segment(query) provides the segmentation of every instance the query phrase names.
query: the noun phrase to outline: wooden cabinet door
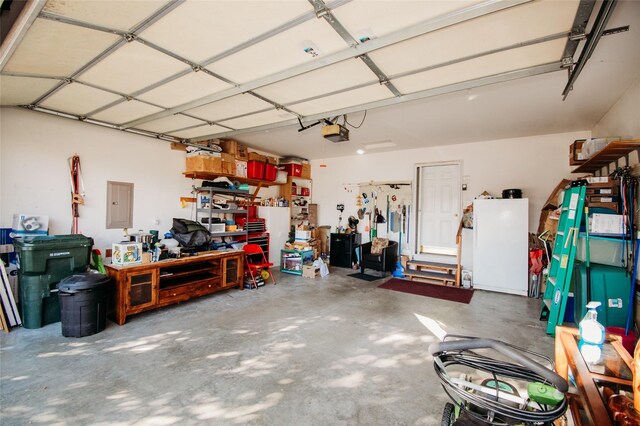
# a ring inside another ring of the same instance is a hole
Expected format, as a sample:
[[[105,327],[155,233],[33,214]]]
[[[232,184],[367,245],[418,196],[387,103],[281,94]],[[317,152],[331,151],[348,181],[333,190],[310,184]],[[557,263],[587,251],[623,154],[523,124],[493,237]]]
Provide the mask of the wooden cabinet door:
[[[228,287],[239,286],[242,284],[243,266],[243,260],[242,256],[238,255],[238,256],[225,257],[222,262],[223,266],[223,281],[222,283],[223,287]]]
[[[127,314],[138,312],[157,304],[158,296],[157,281],[158,283],[157,268],[142,272],[134,272],[127,274],[126,305],[126,310]]]

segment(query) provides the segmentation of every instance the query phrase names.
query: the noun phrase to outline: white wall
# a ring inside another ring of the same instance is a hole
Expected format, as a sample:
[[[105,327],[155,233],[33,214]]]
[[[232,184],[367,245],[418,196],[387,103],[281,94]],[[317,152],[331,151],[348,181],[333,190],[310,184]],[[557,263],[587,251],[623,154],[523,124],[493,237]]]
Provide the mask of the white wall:
[[[529,229],[534,233],[537,229],[540,210],[551,191],[561,179],[572,177],[568,161],[568,147],[574,140],[592,136],[589,131],[576,132],[434,147],[411,150],[316,160],[312,160],[313,192],[313,201],[319,205],[319,223],[336,227],[338,220],[337,203],[345,204],[344,219],[356,213],[355,198],[356,192],[349,192],[343,184],[373,181],[412,181],[414,176],[414,164],[421,163],[460,160],[468,189],[463,195],[463,206],[470,204],[475,196],[486,190],[495,196],[501,196],[502,189],[513,188],[522,188],[525,197],[529,198]]]
[[[640,76],[626,92],[624,96],[620,98],[595,126],[592,131],[593,137],[618,135],[634,139],[640,139]]]
[[[110,247],[111,243],[121,240],[122,230],[106,230],[106,192],[108,180],[134,182],[134,229],[156,229],[163,233],[170,229],[173,216],[190,218],[190,208],[182,209],[179,200],[180,196],[190,196],[191,181],[182,176],[185,161],[183,152],[171,150],[167,142],[33,112],[4,107],[0,112],[0,199],[0,227],[11,227],[13,213],[50,215],[50,234],[69,234],[71,227],[70,187],[69,179],[68,158],[76,153],[80,156],[86,194],[84,206],[80,206],[79,229],[85,235],[94,238],[97,248]],[[156,217],[160,223],[154,224]]]

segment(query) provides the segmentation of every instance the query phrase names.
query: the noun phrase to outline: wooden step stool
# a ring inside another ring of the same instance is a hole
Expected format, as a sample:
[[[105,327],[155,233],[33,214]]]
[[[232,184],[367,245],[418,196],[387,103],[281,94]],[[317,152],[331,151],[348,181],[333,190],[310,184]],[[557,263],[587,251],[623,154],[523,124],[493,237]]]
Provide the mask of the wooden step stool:
[[[459,287],[459,280],[457,274],[458,269],[457,264],[450,264],[415,260],[407,261],[407,266],[405,269],[404,274],[409,277],[411,281],[424,282],[428,283],[448,286]]]

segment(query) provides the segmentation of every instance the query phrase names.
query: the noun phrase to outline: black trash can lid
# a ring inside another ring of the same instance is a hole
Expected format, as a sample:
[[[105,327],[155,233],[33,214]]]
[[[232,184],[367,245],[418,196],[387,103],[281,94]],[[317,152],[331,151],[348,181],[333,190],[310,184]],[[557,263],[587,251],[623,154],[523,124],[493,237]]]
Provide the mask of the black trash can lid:
[[[58,288],[61,292],[74,293],[80,291],[92,290],[97,289],[109,283],[110,279],[106,275],[97,273],[88,273],[80,273],[69,276],[60,281]]]

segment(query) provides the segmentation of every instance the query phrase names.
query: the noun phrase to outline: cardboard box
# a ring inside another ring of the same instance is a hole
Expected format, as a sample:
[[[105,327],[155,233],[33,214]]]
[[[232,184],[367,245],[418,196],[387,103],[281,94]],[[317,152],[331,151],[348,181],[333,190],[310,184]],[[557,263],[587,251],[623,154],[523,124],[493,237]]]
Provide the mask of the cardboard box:
[[[224,153],[225,152],[221,153],[221,158],[223,162],[228,162],[235,163],[235,156],[234,154]]]
[[[311,179],[311,171],[310,164],[308,163],[303,163],[300,177],[304,179]]]
[[[205,156],[194,156],[192,157],[186,157],[186,173],[206,172],[207,173],[222,173],[222,164],[221,157]]]
[[[562,194],[566,186],[570,184],[571,180],[564,179],[554,188],[549,197],[545,202],[543,206],[542,210],[552,209],[556,209],[561,205],[562,201],[560,194]]]
[[[227,175],[232,176],[236,176],[236,161],[234,160],[230,162],[224,161],[223,160],[221,164],[222,168],[221,173]]]
[[[583,145],[585,141],[584,139],[582,140],[577,140],[572,143],[569,148],[569,165],[579,165],[583,164],[588,159],[583,155],[582,150]]]
[[[303,230],[296,230],[295,233],[295,240],[298,241],[307,241],[312,238],[311,237],[311,231]]]
[[[222,148],[223,153],[226,153],[234,155],[235,159],[239,160],[248,161],[248,154],[247,147],[241,144],[234,140],[221,140],[220,145]]]
[[[624,234],[623,220],[624,220],[623,215],[605,214],[599,214],[595,213],[591,216],[590,229],[590,233],[597,234]]]
[[[552,214],[554,210],[543,210],[541,213],[538,229],[538,235],[548,230],[548,240],[553,244],[557,231],[559,223],[559,219],[558,216]]]
[[[239,177],[243,177],[246,178],[247,176],[248,169],[248,165],[247,161],[243,161],[237,160],[235,162],[235,176]]]
[[[617,213],[619,212],[618,207],[619,209],[618,203],[602,203],[590,202],[588,206],[590,208],[600,208],[609,210],[613,212],[613,213]]]
[[[12,229],[11,234],[18,236],[29,236],[46,235],[48,234],[49,216],[28,214],[14,214],[13,217]]]
[[[265,162],[267,161],[267,157],[263,155],[253,152],[248,152],[248,161],[252,161]]]
[[[302,276],[305,278],[312,278],[319,277],[320,275],[320,268],[312,265],[303,265],[302,272]]]
[[[277,157],[270,156],[266,156],[266,160],[268,164],[277,165],[278,165],[279,162]]]
[[[142,263],[142,243],[128,242],[124,242],[120,243],[116,243],[112,244],[112,264],[121,266]]]

